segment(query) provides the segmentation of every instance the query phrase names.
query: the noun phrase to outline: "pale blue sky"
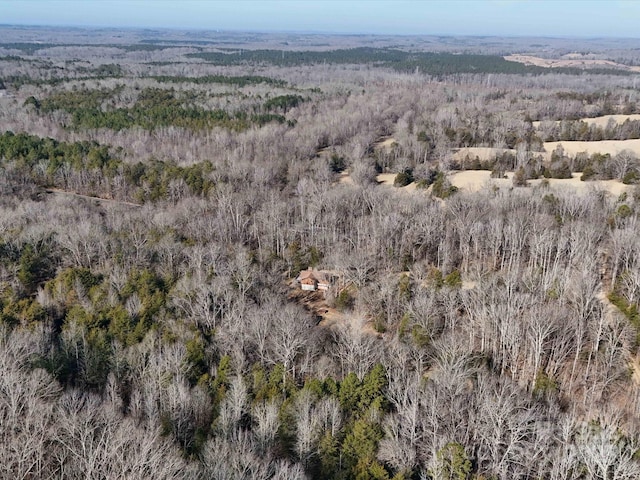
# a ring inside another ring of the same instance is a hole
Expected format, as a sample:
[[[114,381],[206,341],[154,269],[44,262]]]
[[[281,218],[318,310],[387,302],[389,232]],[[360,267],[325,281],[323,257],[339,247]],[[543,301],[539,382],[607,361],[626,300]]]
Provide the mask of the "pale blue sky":
[[[640,37],[640,0],[426,0],[113,0],[0,0],[0,24],[149,27],[189,28],[221,30],[284,31],[307,31],[337,33],[421,34],[508,35]]]

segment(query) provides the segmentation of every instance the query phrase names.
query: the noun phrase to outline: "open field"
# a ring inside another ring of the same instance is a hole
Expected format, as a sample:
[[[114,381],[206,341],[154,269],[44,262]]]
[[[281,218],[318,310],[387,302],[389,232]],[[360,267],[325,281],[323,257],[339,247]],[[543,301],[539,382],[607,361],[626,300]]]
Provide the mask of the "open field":
[[[517,152],[513,149],[484,147],[483,147],[464,147],[456,151],[453,156],[455,160],[461,161],[467,158],[473,159],[477,156],[479,160],[484,161],[493,159],[497,156],[507,152],[513,154]]]
[[[514,54],[505,56],[505,60],[511,61],[523,64],[547,68],[565,68],[569,67],[586,69],[591,68],[612,68],[636,72],[640,72],[640,66],[629,66],[609,60],[584,58],[580,57],[566,57],[555,59],[549,59],[526,55]]]
[[[632,187],[616,180],[600,180],[580,181],[582,172],[572,172],[572,179],[531,179],[526,182],[529,187],[538,187],[544,182],[549,188],[561,190],[566,192],[571,191],[577,194],[583,194],[598,190],[605,191],[616,197],[628,190]],[[609,154],[614,155],[624,150],[630,150],[640,157],[640,140],[619,141],[611,140],[594,142],[546,142],[544,156],[548,160],[554,149],[561,144],[566,154],[573,156],[580,152]],[[489,170],[464,170],[450,172],[449,177],[452,185],[465,192],[477,192],[486,188],[494,188],[507,189],[513,188],[513,172],[505,172],[505,178],[492,178]],[[516,151],[512,149],[500,149],[485,147],[465,147],[454,153],[454,159],[459,160],[478,157],[482,161],[491,160],[503,153],[508,152],[515,155]],[[383,173],[376,176],[376,180],[379,185],[387,187],[394,187],[394,183],[397,173]],[[430,193],[432,189],[417,190],[415,181],[396,190],[408,192]],[[395,139],[390,138],[374,143],[375,149],[390,148],[391,144],[396,143]],[[339,177],[339,183],[353,185],[353,180],[348,172],[342,172]]]
[[[611,119],[616,123],[621,124],[628,120],[640,120],[640,114],[630,114],[626,115],[620,114],[615,115],[608,115],[597,117],[589,118],[585,118],[579,119],[590,125],[596,125],[605,128]]]
[[[527,181],[527,187],[541,187],[544,182],[549,189],[567,192],[571,192],[581,195],[596,191],[604,191],[616,198],[625,192],[630,191],[634,186],[624,184],[617,180],[595,180],[581,181],[582,172],[574,172],[571,179],[531,179]],[[450,183],[462,192],[473,193],[486,189],[509,189],[513,188],[513,172],[505,172],[505,178],[491,178],[491,171],[483,170],[452,171],[449,176]],[[387,187],[393,187],[396,174],[386,173],[376,176],[379,185]],[[416,189],[416,184],[414,182],[404,187],[397,188],[398,191],[414,192],[424,194],[429,194],[431,189],[420,190]],[[339,182],[352,184],[352,180],[348,175],[343,175]]]
[[[393,173],[384,173],[380,174],[376,177],[377,182],[381,185],[388,186],[394,186],[394,181],[397,175]],[[416,190],[416,186],[415,182],[412,182],[404,187],[400,187],[399,190],[411,192]]]
[[[587,117],[578,119],[590,125],[595,125],[604,128],[608,125],[610,120],[612,120],[617,124],[621,124],[628,120],[640,120],[640,114],[617,114],[613,115],[607,115],[596,117]],[[531,123],[535,128],[539,128],[541,121],[535,121]],[[560,121],[557,121],[558,124]]]
[[[505,188],[512,185],[511,176],[512,178],[512,173],[507,173],[507,178],[498,179],[494,178],[491,178],[491,172],[484,170],[465,170],[467,171],[452,172],[449,177],[451,183],[462,191],[471,192],[476,192],[486,188],[490,188],[495,185],[501,188]]]
[[[543,182],[548,183],[548,187],[566,192],[574,192],[577,194],[583,194],[598,190],[605,191],[616,197],[629,190],[632,186],[623,184],[622,182],[615,180],[610,180],[580,181],[582,172],[574,172],[571,179],[535,179],[526,181],[529,187],[539,187]],[[476,192],[486,188],[490,188],[497,187],[501,189],[513,187],[513,172],[506,172],[506,178],[491,178],[491,172],[487,171],[481,171],[467,170],[469,171],[453,172],[449,177],[452,184],[463,191],[470,192]]]
[[[544,142],[545,151],[549,154],[561,144],[566,154],[574,155],[581,152],[585,152],[589,154],[597,153],[615,155],[624,150],[632,151],[636,156],[640,156],[640,139],[634,139],[630,140],[613,140],[591,141],[572,141],[550,142]]]

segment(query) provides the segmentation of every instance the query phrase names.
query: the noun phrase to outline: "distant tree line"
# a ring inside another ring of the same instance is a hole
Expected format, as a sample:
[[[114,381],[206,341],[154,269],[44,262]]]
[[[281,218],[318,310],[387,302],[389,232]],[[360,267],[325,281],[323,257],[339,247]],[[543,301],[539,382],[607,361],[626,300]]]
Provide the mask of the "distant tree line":
[[[259,126],[272,122],[284,123],[286,119],[283,115],[258,111],[254,113],[242,111],[231,113],[221,109],[210,110],[196,105],[197,97],[179,96],[175,91],[158,88],[147,88],[140,92],[134,105],[130,107],[108,107],[110,99],[121,91],[122,87],[111,89],[70,91],[58,93],[40,100],[32,96],[25,101],[25,106],[32,105],[39,112],[44,114],[61,110],[70,114],[70,127],[77,130],[86,129],[106,128],[114,130],[124,130],[136,126],[149,130],[164,126],[175,126],[193,130],[210,129],[214,127],[220,127],[238,131],[244,130],[255,124]],[[268,111],[280,105],[285,113],[287,108],[298,104],[303,98],[298,96],[272,98],[266,101],[263,108]]]
[[[282,66],[296,66],[314,64],[370,64],[380,67],[386,67],[402,72],[416,72],[437,76],[466,73],[546,74],[556,72],[575,74],[582,72],[579,68],[563,68],[549,69],[505,60],[502,56],[463,53],[457,54],[442,52],[412,52],[386,48],[359,47],[359,48],[318,51],[253,50],[223,49],[219,52],[204,52],[187,54],[187,56],[200,59],[220,65],[267,64]],[[589,72],[617,75],[630,75],[628,71],[609,69],[596,69]]]
[[[197,77],[171,76],[163,75],[165,76],[157,76],[149,77],[161,83],[174,83],[215,84],[222,84],[235,85],[239,87],[243,87],[249,85],[262,84],[262,83],[276,87],[284,87],[288,84],[286,81],[264,76],[256,76],[252,75],[240,76],[210,75]]]

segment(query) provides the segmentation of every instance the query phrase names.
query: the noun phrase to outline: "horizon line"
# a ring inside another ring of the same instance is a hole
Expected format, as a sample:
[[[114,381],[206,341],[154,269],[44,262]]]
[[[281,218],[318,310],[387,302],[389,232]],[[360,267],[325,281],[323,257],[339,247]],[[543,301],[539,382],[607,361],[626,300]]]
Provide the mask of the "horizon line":
[[[386,37],[451,37],[484,38],[551,39],[562,39],[591,40],[605,39],[622,40],[640,40],[640,35],[636,37],[605,35],[594,36],[550,34],[541,35],[529,34],[499,34],[477,33],[384,33],[364,32],[345,32],[305,30],[265,30],[243,29],[227,29],[208,27],[153,26],[80,25],[76,24],[39,24],[17,23],[0,23],[0,28],[10,27],[29,28],[71,28],[83,30],[125,30],[129,31],[154,30],[193,32],[231,33],[272,34],[319,35],[332,36],[363,36]]]

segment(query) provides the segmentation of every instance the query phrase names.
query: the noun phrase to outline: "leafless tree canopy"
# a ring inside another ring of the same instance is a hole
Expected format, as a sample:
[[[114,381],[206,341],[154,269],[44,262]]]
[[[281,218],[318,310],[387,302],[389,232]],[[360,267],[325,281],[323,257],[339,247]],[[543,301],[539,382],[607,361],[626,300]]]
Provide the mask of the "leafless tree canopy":
[[[296,45],[277,50],[290,37],[207,33],[198,41],[135,33],[115,43],[43,29],[32,34],[58,40],[31,44],[20,30],[1,27],[8,40],[0,42],[0,478],[431,479],[640,479],[640,293],[639,152],[631,150],[639,137],[637,74],[628,69],[639,61],[632,44],[588,41],[592,56],[621,63],[620,70],[506,70],[500,55],[538,48],[555,57],[577,48],[573,40],[552,40],[544,49],[519,40],[455,39],[467,47],[463,56],[447,42],[381,38],[329,40],[327,49],[311,45],[325,38],[300,36]],[[373,62],[362,47],[366,39],[388,56],[391,46],[420,58],[430,42],[455,71],[427,71],[382,61]],[[491,170],[491,180],[477,189],[455,185],[456,174]],[[295,278],[308,269],[324,276],[327,290],[303,291]],[[592,146],[603,140],[625,146],[614,152],[573,152],[567,142],[582,141]],[[301,52],[332,52],[331,61],[292,61]],[[482,71],[472,71],[455,59],[481,56]],[[263,55],[260,60],[240,60],[241,53]],[[557,141],[566,145],[547,152],[544,144]],[[563,180],[580,175],[582,189]]]

